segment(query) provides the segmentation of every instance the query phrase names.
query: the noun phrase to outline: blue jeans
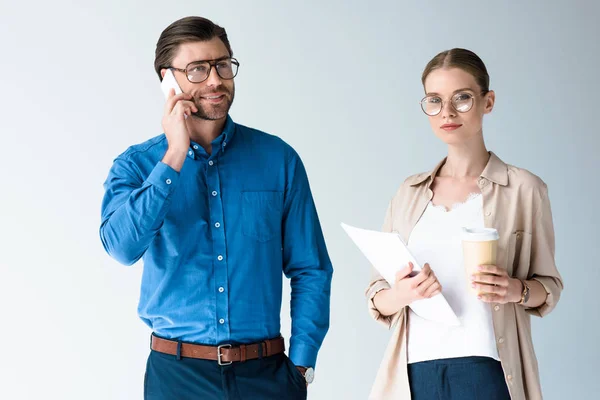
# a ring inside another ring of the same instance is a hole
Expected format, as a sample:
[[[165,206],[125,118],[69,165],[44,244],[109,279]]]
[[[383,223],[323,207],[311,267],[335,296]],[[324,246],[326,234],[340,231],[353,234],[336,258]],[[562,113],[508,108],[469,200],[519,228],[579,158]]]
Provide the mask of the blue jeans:
[[[505,380],[503,370],[499,361],[487,357],[465,357],[461,358],[442,359],[408,364],[408,371],[412,400],[474,400],[480,399],[491,400],[510,400],[510,395]]]
[[[225,366],[221,366],[215,361],[187,358],[179,358],[175,356],[152,351],[148,359],[144,385],[144,400],[235,400],[250,399],[279,400],[283,399],[298,400],[305,400],[307,396],[306,382],[304,378],[285,354],[281,354],[243,362],[238,362]]]

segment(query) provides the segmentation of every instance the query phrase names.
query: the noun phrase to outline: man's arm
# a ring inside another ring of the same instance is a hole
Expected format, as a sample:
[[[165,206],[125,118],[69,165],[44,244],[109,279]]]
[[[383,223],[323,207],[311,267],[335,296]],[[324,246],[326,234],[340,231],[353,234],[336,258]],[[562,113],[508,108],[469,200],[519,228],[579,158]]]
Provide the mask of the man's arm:
[[[331,279],[333,271],[324,240],[305,169],[298,155],[294,151],[287,165],[287,183],[285,193],[283,223],[283,270],[286,276],[291,279],[291,302],[292,336],[290,342],[290,358],[296,366],[315,367],[318,351],[329,328]]]
[[[105,250],[114,258],[122,264],[131,265],[140,259],[161,227],[169,207],[171,198],[177,185],[179,173],[163,162],[159,162],[145,180],[142,179],[134,163],[118,158],[114,163],[104,184],[105,194],[102,204],[102,220],[100,230],[100,236]]]

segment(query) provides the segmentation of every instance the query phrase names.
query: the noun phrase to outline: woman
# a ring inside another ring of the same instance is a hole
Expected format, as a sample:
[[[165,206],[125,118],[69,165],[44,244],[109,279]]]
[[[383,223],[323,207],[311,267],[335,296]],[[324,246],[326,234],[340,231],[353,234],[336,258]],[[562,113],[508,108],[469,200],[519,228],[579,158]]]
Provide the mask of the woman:
[[[477,55],[465,49],[453,49],[436,55],[425,68],[422,79],[426,95],[420,103],[436,136],[448,145],[448,156],[430,172],[411,176],[402,184],[389,206],[384,224],[384,232],[398,231],[416,258],[427,265],[415,276],[411,276],[412,264],[399,271],[393,288],[376,272],[366,292],[372,316],[390,328],[396,326],[372,390],[371,399],[542,399],[537,363],[531,339],[530,315],[545,316],[556,306],[563,286],[554,258],[554,233],[547,187],[541,179],[526,170],[506,164],[486,148],[482,132],[482,117],[493,110],[495,93],[489,90],[489,78],[485,65]],[[497,265],[483,265],[475,275],[465,276],[461,244],[461,228],[466,226],[473,228],[495,228],[499,234]],[[445,326],[420,318],[407,306],[416,300],[433,297],[441,291],[461,321],[459,327]],[[469,285],[481,295],[470,294]]]

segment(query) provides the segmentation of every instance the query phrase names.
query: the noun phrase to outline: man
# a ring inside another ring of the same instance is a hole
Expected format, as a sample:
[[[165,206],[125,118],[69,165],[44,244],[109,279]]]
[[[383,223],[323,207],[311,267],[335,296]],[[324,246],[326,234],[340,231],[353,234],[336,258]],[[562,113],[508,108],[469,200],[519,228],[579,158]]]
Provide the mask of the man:
[[[138,312],[141,318],[153,331],[145,381],[145,399],[306,399],[306,385],[311,382],[318,352],[329,326],[329,302],[332,270],[304,167],[297,153],[279,138],[235,123],[228,115],[235,93],[234,80],[239,64],[233,55],[225,30],[205,18],[189,17],[172,23],[161,35],[156,48],[155,69],[161,80],[168,69],[172,71],[183,93],[178,95],[172,90],[166,103],[162,123],[164,134],[132,147],[116,158],[106,181],[100,235],[106,251],[119,262],[130,265],[143,257],[144,267]],[[282,271],[291,281],[291,306],[292,328],[289,357],[285,356],[280,330]]]

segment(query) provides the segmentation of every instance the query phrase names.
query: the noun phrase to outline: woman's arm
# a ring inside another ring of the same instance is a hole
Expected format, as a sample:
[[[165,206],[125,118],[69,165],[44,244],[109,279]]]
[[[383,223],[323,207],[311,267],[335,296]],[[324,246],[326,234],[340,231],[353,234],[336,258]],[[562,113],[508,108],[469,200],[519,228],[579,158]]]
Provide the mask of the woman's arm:
[[[547,315],[556,305],[563,288],[563,283],[555,263],[555,243],[553,221],[546,187],[545,185],[533,191],[534,210],[532,232],[532,239],[530,263],[526,282],[530,289],[529,300],[523,304],[527,312],[541,317]],[[486,302],[506,304],[511,302],[516,303],[521,301],[523,290],[523,286],[520,280],[508,276],[505,269],[492,265],[485,265],[480,267],[480,273],[472,277],[474,288],[488,294],[481,294],[480,299]]]
[[[520,303],[524,290],[523,281],[518,279],[509,277],[505,269],[492,265],[482,265],[479,270],[480,273],[472,276],[472,287],[481,293],[478,298],[489,303],[498,303],[502,304],[511,303]],[[548,294],[543,285],[538,281],[533,279],[525,281],[529,289],[529,299],[522,305],[528,308],[536,308],[541,306],[546,303]]]
[[[526,311],[534,315],[542,317],[552,311],[558,302],[563,288],[563,282],[555,263],[555,237],[552,214],[546,184],[533,191],[534,209],[530,265],[527,282],[531,282],[530,287],[536,292],[531,294]]]
[[[530,288],[528,301],[524,302],[522,305],[528,308],[537,308],[546,303],[546,301],[548,294],[545,289],[543,285],[538,281],[534,280],[528,280],[524,282],[528,285],[529,289]],[[519,298],[517,302],[520,302],[522,297],[522,290],[519,294]],[[519,286],[522,284],[519,280]]]

